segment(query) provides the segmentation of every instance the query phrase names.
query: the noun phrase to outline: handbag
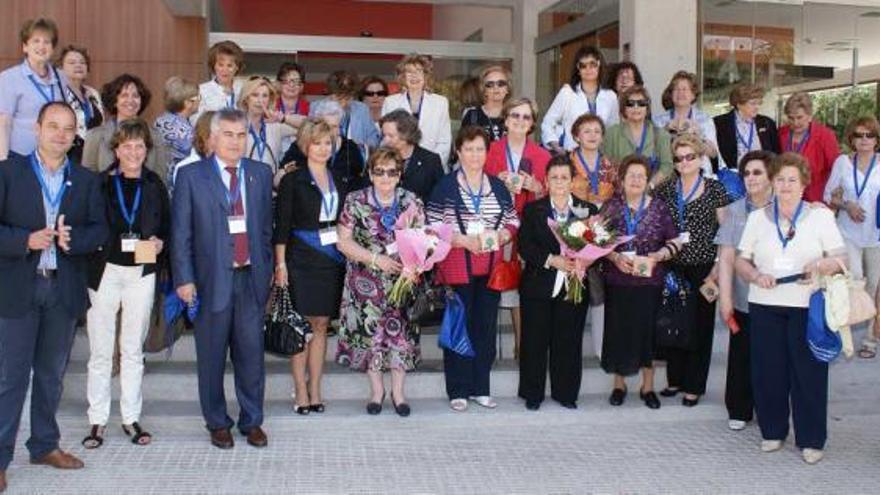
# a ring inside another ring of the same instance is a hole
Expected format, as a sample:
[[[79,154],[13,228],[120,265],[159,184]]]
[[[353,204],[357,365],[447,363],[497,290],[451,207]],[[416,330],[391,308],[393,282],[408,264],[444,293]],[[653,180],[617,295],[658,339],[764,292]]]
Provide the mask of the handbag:
[[[689,349],[691,345],[691,335],[694,330],[694,323],[696,316],[696,293],[691,285],[681,273],[671,270],[665,275],[660,307],[657,314],[655,330],[655,338],[657,346],[681,349]]]
[[[843,272],[828,277],[823,281],[826,293],[826,300],[831,302],[826,317],[831,328],[840,328],[844,326],[853,326],[872,319],[878,314],[872,298],[865,289],[865,279],[854,279],[849,271],[840,259],[835,259]]]
[[[744,182],[737,172],[731,169],[721,169],[716,172],[717,180],[721,183],[731,201],[736,201],[742,198],[746,195],[746,190]]]
[[[284,287],[274,286],[270,312],[266,315],[264,323],[264,342],[265,352],[283,357],[289,357],[302,352],[312,336],[312,330],[309,322],[294,309],[289,290]]]
[[[450,291],[447,297],[447,301],[443,319],[438,337],[438,346],[465,357],[475,357],[475,352],[467,334],[467,316],[464,304],[460,297],[457,293]]]
[[[515,245],[512,245],[510,251],[510,260],[505,259],[503,255],[501,260],[493,264],[487,285],[491,289],[500,292],[514,290],[518,289],[520,283],[522,268],[516,249]]]
[[[827,363],[833,361],[840,353],[843,346],[840,334],[831,330],[826,321],[826,313],[825,309],[826,301],[824,291],[818,290],[812,294],[809,301],[808,316],[806,331],[806,338],[810,351],[816,360]]]
[[[447,296],[445,286],[433,285],[428,273],[424,273],[420,283],[416,288],[414,300],[406,309],[408,318],[411,323],[422,327],[435,326],[440,325],[445,311]]]

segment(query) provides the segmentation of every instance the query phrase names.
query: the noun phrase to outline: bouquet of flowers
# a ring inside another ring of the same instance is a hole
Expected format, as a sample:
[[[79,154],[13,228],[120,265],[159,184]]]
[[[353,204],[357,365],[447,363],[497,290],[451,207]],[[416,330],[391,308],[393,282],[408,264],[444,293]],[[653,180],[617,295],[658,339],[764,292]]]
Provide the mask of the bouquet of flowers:
[[[550,228],[560,245],[560,251],[563,256],[575,259],[575,270],[567,275],[566,281],[567,291],[566,301],[578,304],[583,300],[583,292],[585,288],[583,280],[587,269],[596,260],[605,256],[616,248],[619,244],[629,241],[633,236],[618,236],[616,232],[608,226],[607,220],[600,216],[595,216],[587,218],[579,218],[572,216],[568,221],[559,223],[552,219],[548,219],[548,224]]]
[[[421,274],[431,270],[435,264],[445,259],[451,248],[452,230],[449,225],[441,224],[433,224],[417,228],[415,220],[417,214],[412,206],[400,216],[396,224],[394,234],[398,252],[403,268],[401,273],[393,285],[388,296],[388,302],[400,308],[410,297]]]

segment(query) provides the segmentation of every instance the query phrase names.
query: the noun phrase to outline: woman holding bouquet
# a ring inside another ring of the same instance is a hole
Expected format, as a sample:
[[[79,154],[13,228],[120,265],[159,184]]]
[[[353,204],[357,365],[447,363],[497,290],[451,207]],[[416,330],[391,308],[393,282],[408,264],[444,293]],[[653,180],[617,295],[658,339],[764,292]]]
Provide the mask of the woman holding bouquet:
[[[446,258],[438,264],[437,282],[451,286],[464,304],[467,321],[467,334],[476,355],[472,358],[461,356],[452,351],[444,349],[444,368],[447,392],[452,410],[460,412],[467,410],[468,398],[485,408],[494,408],[498,405],[490,395],[490,370],[496,354],[495,342],[499,293],[488,287],[488,280],[493,267],[500,258],[499,249],[514,239],[519,223],[510,193],[502,181],[485,173],[484,168],[490,143],[487,135],[479,127],[468,126],[461,129],[456,139],[456,148],[461,167],[457,172],[446,175],[436,186],[427,206],[428,223],[445,223],[453,226],[452,249]]]
[[[575,260],[560,254],[560,246],[546,220],[551,218],[562,224],[574,218],[585,218],[595,214],[598,210],[595,206],[572,195],[572,179],[575,174],[573,165],[567,156],[559,155],[551,160],[546,171],[548,196],[526,205],[518,238],[520,251],[526,263],[520,290],[523,324],[523,331],[520,360],[519,396],[525,400],[527,410],[538,410],[544,398],[549,355],[551,397],[564,407],[574,409],[579,394],[582,371],[582,332],[587,310],[588,297],[578,303],[568,302],[564,281],[567,273],[574,270]]]
[[[390,369],[392,380],[391,402],[397,414],[405,417],[411,413],[404,395],[404,380],[406,372],[415,368],[418,357],[416,334],[417,327],[409,323],[406,309],[390,303],[388,296],[402,268],[397,252],[394,233],[396,223],[403,212],[411,216],[408,227],[421,227],[424,223],[424,214],[421,202],[413,193],[398,187],[403,169],[403,159],[396,150],[386,147],[376,149],[368,161],[369,178],[372,185],[348,195],[337,226],[340,250],[347,259],[347,269],[342,297],[340,335],[337,353],[350,357],[350,368],[368,373],[371,390],[371,397],[366,407],[367,413],[375,415],[381,412],[385,396],[383,373]]]
[[[627,390],[625,378],[642,371],[642,384],[640,388],[640,397],[648,408],[656,409],[661,406],[653,387],[654,328],[664,279],[664,271],[658,263],[671,259],[678,249],[675,239],[678,233],[669,210],[663,202],[651,197],[648,191],[650,172],[649,158],[639,155],[631,155],[623,159],[619,169],[622,193],[605,204],[602,212],[609,220],[609,226],[622,235],[635,236],[632,240],[622,244],[606,257],[612,262],[607,269],[605,279],[605,322],[601,366],[606,372],[614,374],[614,385],[609,401],[614,407],[623,404]]]

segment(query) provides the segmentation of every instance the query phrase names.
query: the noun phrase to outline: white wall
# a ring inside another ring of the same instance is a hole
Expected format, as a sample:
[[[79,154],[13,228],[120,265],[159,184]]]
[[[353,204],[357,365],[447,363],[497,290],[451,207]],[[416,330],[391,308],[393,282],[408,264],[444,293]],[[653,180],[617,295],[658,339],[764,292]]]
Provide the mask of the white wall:
[[[435,5],[433,12],[433,40],[445,40],[462,41],[476,31],[482,29],[484,42],[497,42],[508,43],[512,42],[512,9],[501,7],[484,7],[465,5]]]

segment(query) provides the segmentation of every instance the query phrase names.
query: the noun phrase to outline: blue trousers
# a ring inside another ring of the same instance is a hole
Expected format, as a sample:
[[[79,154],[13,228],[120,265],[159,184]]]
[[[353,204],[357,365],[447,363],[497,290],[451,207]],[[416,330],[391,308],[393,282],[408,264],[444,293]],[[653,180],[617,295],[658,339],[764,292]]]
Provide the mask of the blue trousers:
[[[785,440],[789,431],[789,413],[791,413],[797,448],[824,449],[827,433],[828,365],[815,359],[809,349],[806,340],[807,308],[769,306],[749,303],[752,383],[756,413],[763,438],[769,440]]]
[[[219,312],[204,311],[196,317],[195,330],[200,405],[208,430],[229,429],[235,424],[227,413],[227,407],[224,389],[224,378],[228,354],[233,364],[236,396],[240,407],[238,427],[244,434],[263,424],[263,409],[265,381],[264,347],[262,327],[264,310],[258,305],[248,269],[234,271],[233,280],[233,296],[227,308]]]
[[[490,395],[490,371],[496,355],[497,316],[500,294],[487,287],[488,277],[474,277],[469,284],[452,287],[464,303],[467,316],[467,333],[476,354],[473,358],[463,357],[444,348],[444,371],[447,395],[451,399]]]
[[[56,281],[38,277],[35,287],[34,306],[21,318],[0,318],[0,471],[5,471],[12,460],[23,407],[33,370],[33,384],[30,409],[31,435],[26,444],[32,459],[39,459],[59,447],[60,431],[55,417],[62,394],[63,381],[74,337],[76,320],[61,303]]]

